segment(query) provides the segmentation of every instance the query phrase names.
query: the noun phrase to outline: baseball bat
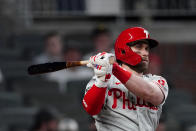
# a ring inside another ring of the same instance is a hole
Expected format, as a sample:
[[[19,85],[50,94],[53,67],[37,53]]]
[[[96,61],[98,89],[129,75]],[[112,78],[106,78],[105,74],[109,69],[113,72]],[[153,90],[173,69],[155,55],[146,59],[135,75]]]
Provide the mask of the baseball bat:
[[[87,64],[90,62],[87,60],[83,60],[85,61],[75,61],[59,62],[46,63],[40,64],[32,65],[28,67],[27,71],[29,75],[35,75],[47,73],[53,72],[68,68],[78,66],[82,66]],[[115,60],[114,57],[110,57],[109,61],[110,61],[111,64],[114,63]]]
[[[87,59],[86,61],[79,61],[63,62],[57,62],[47,63],[32,65],[28,67],[28,74],[33,75],[48,73],[57,71],[68,68],[78,66],[82,66],[88,64],[88,63]]]

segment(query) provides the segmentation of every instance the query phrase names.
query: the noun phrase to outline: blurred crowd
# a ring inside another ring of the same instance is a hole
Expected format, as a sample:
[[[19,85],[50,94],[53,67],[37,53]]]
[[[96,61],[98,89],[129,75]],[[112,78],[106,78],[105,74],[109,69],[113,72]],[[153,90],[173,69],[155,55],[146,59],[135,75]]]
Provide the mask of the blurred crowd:
[[[11,63],[8,58],[2,67],[3,71],[0,70],[0,80],[1,86],[0,101],[4,101],[2,104],[2,111],[5,111],[4,116],[12,118],[20,112],[22,117],[25,114],[21,111],[31,110],[27,114],[28,121],[22,120],[17,123],[13,122],[9,123],[9,118],[2,126],[0,121],[0,129],[5,130],[17,131],[21,130],[42,131],[66,131],[89,130],[95,130],[94,124],[94,120],[84,112],[82,107],[81,102],[86,84],[93,75],[93,70],[84,66],[83,67],[71,68],[41,75],[33,76],[29,76],[26,71],[27,67],[32,64],[38,64],[50,62],[67,61],[73,61],[88,60],[90,56],[96,54],[96,53],[105,51],[113,53],[113,39],[110,30],[102,25],[96,27],[87,35],[89,38],[89,42],[92,46],[85,53],[78,47],[75,41],[68,42],[63,35],[56,31],[50,31],[42,35],[39,44],[43,44],[30,48],[25,46],[19,49],[19,56],[12,63],[10,67],[6,65]],[[2,46],[8,52],[2,52],[0,57],[4,57],[2,60],[6,59],[4,56],[9,57],[7,54],[16,55],[11,52],[18,49],[18,45],[12,43],[10,47],[9,43],[7,48]],[[11,98],[1,98],[1,94],[4,95],[10,94]],[[13,115],[12,110],[16,108],[20,111]],[[12,103],[10,105],[6,103],[11,99]],[[13,67],[14,73],[8,70]],[[81,127],[81,121],[85,124],[84,127]],[[59,107],[52,104],[57,104],[59,101]],[[18,66],[13,64],[19,62]],[[83,117],[81,120],[78,120],[79,117]],[[24,42],[32,41],[28,39]],[[15,99],[12,95],[17,95]],[[86,116],[86,120],[84,120],[84,114]],[[70,101],[70,104],[69,104],[65,101]],[[69,115],[71,111],[73,114]],[[80,44],[85,44],[81,42]],[[11,111],[7,110],[11,109]],[[49,100],[42,100],[47,99]]]
[[[32,58],[32,64],[36,64],[59,61],[73,61],[88,60],[91,56],[104,51],[108,52],[112,52],[112,45],[113,41],[109,29],[106,28],[102,26],[94,28],[91,35],[90,33],[91,39],[91,44],[93,45],[93,49],[88,49],[91,50],[86,53],[87,54],[82,54],[79,48],[72,46],[66,45],[67,44],[63,42],[61,35],[56,32],[51,32],[46,35],[44,39],[44,50],[38,55]],[[75,68],[71,68],[67,70],[63,70],[43,75],[44,78],[50,81],[54,81],[58,83],[60,88],[60,90],[66,91],[67,82],[73,80],[84,80],[89,79],[91,78],[93,74],[92,70],[85,67],[79,67]],[[71,45],[75,44],[71,43]]]

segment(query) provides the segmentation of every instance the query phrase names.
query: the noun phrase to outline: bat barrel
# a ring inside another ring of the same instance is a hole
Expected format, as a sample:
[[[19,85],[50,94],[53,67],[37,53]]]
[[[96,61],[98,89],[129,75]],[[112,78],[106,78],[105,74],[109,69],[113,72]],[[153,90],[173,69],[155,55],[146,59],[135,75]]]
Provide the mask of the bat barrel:
[[[46,73],[53,72],[64,69],[72,67],[85,65],[88,64],[88,61],[74,61],[70,62],[58,62],[48,63],[33,65],[28,68],[28,74],[33,75]]]
[[[33,65],[28,68],[28,73],[31,75],[40,74],[52,72],[64,69],[67,67],[66,64],[66,62],[55,62],[51,63],[48,63]]]

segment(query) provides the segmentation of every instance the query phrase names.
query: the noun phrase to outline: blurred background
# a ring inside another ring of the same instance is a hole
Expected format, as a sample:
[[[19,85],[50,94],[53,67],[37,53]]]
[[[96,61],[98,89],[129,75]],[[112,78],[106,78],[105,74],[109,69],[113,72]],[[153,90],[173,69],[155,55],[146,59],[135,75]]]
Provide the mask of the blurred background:
[[[102,51],[113,52],[113,47],[115,40],[120,32],[128,27],[139,26],[146,28],[150,33],[152,37],[160,42],[160,46],[152,51],[150,67],[149,71],[154,74],[161,75],[167,79],[170,89],[168,98],[163,110],[163,114],[157,131],[196,131],[196,84],[195,86],[196,62],[196,0],[0,0],[0,131],[24,131],[37,130],[44,131],[48,128],[63,131],[94,131],[93,120],[84,110],[81,103],[86,84],[93,75],[92,70],[85,67],[73,68],[43,75],[29,76],[26,70],[29,65],[39,63],[68,60],[86,60],[89,56]]]

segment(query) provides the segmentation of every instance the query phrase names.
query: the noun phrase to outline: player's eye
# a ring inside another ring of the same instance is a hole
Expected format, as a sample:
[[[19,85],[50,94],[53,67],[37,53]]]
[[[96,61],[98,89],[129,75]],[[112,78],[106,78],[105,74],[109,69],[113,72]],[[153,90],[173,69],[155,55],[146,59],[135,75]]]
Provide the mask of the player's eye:
[[[150,51],[150,48],[148,47],[145,48],[146,51]]]
[[[135,48],[140,49],[142,48],[142,45],[141,44],[137,44],[136,43]]]

